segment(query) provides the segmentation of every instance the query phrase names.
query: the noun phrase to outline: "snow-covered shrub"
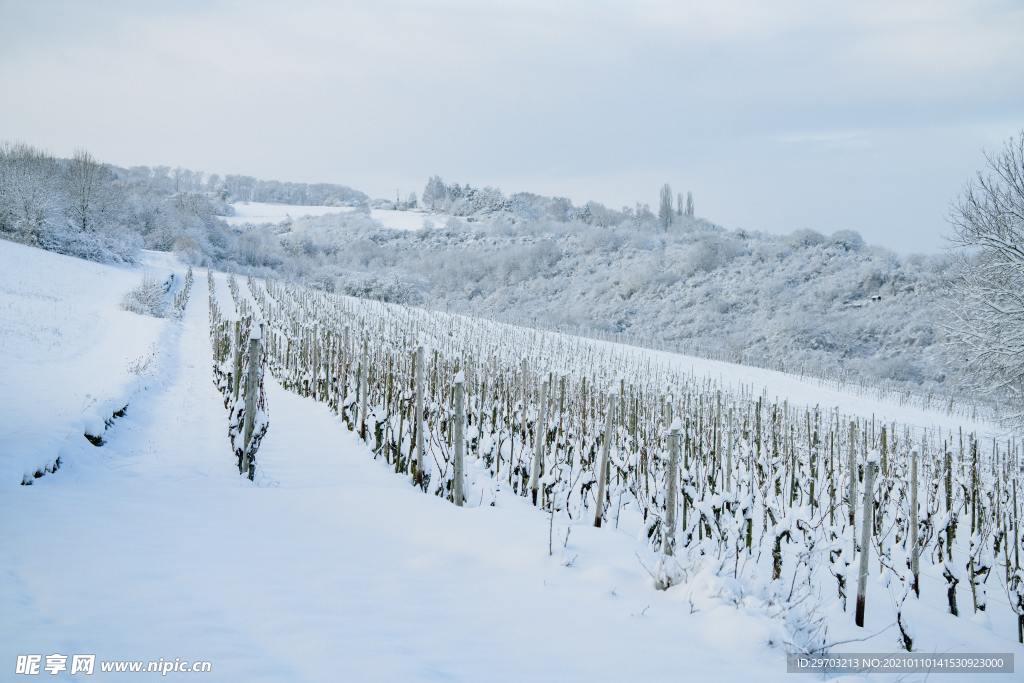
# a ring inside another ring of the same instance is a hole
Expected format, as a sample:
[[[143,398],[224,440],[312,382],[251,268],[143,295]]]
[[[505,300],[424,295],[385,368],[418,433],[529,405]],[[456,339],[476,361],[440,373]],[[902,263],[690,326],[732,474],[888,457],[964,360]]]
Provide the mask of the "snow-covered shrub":
[[[683,261],[683,271],[690,275],[703,272],[711,272],[724,266],[732,259],[744,252],[740,242],[718,234],[710,234],[701,237],[694,242],[687,251]]]
[[[414,305],[423,303],[422,293],[409,283],[393,277],[376,277],[372,275],[358,276],[340,277],[332,291],[337,291],[353,296],[378,300],[393,303],[398,303]]]
[[[140,284],[125,294],[121,304],[123,309],[137,314],[158,317],[165,317],[167,310],[166,290],[164,284],[146,274]]]
[[[136,263],[142,239],[124,230],[115,230],[108,232],[83,232],[71,229],[45,231],[38,242],[40,247],[58,253],[104,263]]]

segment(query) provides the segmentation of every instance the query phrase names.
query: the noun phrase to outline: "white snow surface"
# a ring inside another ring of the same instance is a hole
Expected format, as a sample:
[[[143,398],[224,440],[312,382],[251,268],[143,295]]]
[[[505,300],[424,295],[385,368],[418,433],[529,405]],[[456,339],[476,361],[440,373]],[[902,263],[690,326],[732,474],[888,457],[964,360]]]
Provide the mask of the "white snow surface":
[[[954,430],[961,427],[966,431],[973,431],[982,436],[1009,436],[1008,432],[995,423],[981,417],[948,413],[943,410],[922,408],[917,397],[901,400],[889,391],[882,397],[869,388],[847,385],[842,385],[810,376],[802,377],[774,370],[731,363],[670,352],[653,350],[611,342],[603,342],[660,363],[664,363],[699,378],[707,377],[727,389],[752,391],[756,395],[765,390],[769,399],[786,401],[795,406],[819,407],[826,411],[837,407],[842,414],[870,418],[875,417],[886,423],[893,422],[912,428]]]
[[[342,206],[338,207],[317,205],[295,205],[259,202],[238,202],[231,204],[236,214],[222,218],[229,224],[236,226],[262,224],[268,223],[277,224],[287,220],[310,216],[318,216],[353,211],[354,207]]]
[[[100,266],[0,241],[1,386],[0,391],[0,664],[10,676],[17,654],[95,653],[100,660],[210,660],[213,674],[172,674],[169,679],[225,681],[571,681],[786,680],[783,624],[749,598],[729,600],[737,587],[703,572],[665,592],[653,589],[640,540],[614,529],[555,522],[550,556],[548,517],[518,497],[502,495],[494,506],[460,508],[419,492],[381,463],[323,405],[285,391],[267,374],[270,429],[258,455],[259,475],[255,483],[240,478],[228,445],[226,411],[212,382],[206,272],[198,270],[183,321],[146,319],[117,309],[120,296],[140,280],[143,270]],[[53,451],[75,424],[85,398],[118,395],[131,382],[124,363],[154,345],[156,354],[145,387],[132,393],[129,411],[109,432],[106,446],[81,445],[58,472],[20,487],[20,453]],[[1001,616],[993,626],[924,609],[914,615],[915,637],[926,651],[1022,652]],[[849,651],[896,651],[894,629],[871,620],[863,631],[847,623],[851,614],[832,611],[835,640],[881,634],[840,648]],[[146,267],[154,270],[184,268],[152,255]],[[218,301],[230,307],[223,276],[218,276]],[[886,600],[887,589],[871,584],[876,599]],[[930,576],[925,591],[942,590]],[[109,680],[132,680],[123,674],[109,674]],[[942,680],[973,680],[950,674]]]
[[[371,217],[386,227],[398,230],[416,231],[422,229],[426,222],[438,227],[444,226],[451,217],[446,214],[418,211],[403,211],[387,209],[371,209]]]
[[[154,364],[144,367],[166,331],[167,321],[121,310],[120,303],[125,293],[140,283],[145,274],[162,281],[173,271],[183,273],[183,268],[165,254],[146,253],[143,268],[101,265],[0,240],[0,364],[0,482],[11,483],[54,461],[66,444],[78,444],[86,427],[92,426],[129,402],[132,394],[146,386]]]
[[[235,215],[222,218],[230,225],[236,226],[266,224],[277,224],[304,217],[314,217],[354,211],[354,207],[342,206],[294,205],[258,202],[238,202],[232,204],[235,211]],[[386,227],[399,230],[415,231],[423,228],[426,222],[438,226],[444,226],[451,217],[447,215],[416,210],[405,211],[375,208],[370,211],[371,217]]]

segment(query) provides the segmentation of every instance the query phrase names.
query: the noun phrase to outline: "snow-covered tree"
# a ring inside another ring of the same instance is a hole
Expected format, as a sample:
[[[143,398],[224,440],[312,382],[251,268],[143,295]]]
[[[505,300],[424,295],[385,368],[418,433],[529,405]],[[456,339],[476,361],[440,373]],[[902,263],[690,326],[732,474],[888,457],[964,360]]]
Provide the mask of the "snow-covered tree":
[[[965,355],[974,384],[1011,403],[1014,407],[1009,419],[1024,423],[1024,258],[1024,130],[1015,138],[1009,139],[999,151],[986,154],[986,166],[966,187],[952,208],[950,220],[953,227],[953,242],[964,248],[950,297],[953,321],[949,329]]]
[[[671,187],[666,183],[662,188],[660,194],[660,200],[658,218],[662,229],[667,230],[673,221],[673,199]]]
[[[432,210],[439,210],[444,208],[444,203],[448,198],[449,194],[448,189],[440,176],[435,175],[429,178],[422,194],[422,201],[425,208]]]
[[[54,218],[53,214],[58,204],[55,194],[56,188],[57,167],[56,160],[45,153],[23,144],[13,145],[0,145],[0,233],[6,233],[23,242],[37,245],[41,235]]]

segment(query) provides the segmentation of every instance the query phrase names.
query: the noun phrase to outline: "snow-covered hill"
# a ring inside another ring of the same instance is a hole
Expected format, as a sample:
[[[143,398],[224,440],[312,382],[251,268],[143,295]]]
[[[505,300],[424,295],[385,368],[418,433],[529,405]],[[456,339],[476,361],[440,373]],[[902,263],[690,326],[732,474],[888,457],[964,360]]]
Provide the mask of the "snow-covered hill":
[[[62,160],[25,144],[0,149],[0,237],[99,262],[132,263],[142,248],[185,254],[190,263],[226,270],[294,279],[359,296],[431,306],[590,335],[620,335],[636,343],[798,373],[802,372],[964,400],[956,393],[978,377],[944,343],[945,287],[955,280],[953,256],[901,255],[867,245],[856,232],[841,231],[828,235],[800,228],[785,236],[724,228],[685,213],[664,227],[644,205],[615,211],[591,201],[580,207],[563,198],[481,188],[430,178],[418,210],[345,210],[351,207],[411,205],[370,200],[364,193],[342,185],[282,182],[161,167],[118,168],[83,153]],[[77,211],[66,167],[98,180],[85,212]]]
[[[277,272],[346,293],[451,310],[559,330],[623,337],[636,343],[773,368],[949,396],[964,378],[962,369],[942,342],[943,291],[954,269],[950,256],[901,256],[865,245],[854,232],[826,236],[808,231],[781,236],[723,229],[698,221],[661,231],[627,223],[609,226],[551,220],[508,222],[498,219],[441,223],[431,232],[390,230],[351,214],[323,216],[293,221],[291,234],[302,238],[279,245],[266,240],[255,265],[272,262]]]
[[[222,396],[213,387],[206,272],[199,270],[182,320],[149,318],[119,310],[120,298],[148,273],[182,277],[186,267],[151,253],[139,269],[102,266],[0,241],[0,359],[0,576],[0,662],[11,667],[18,654],[96,653],[98,660],[208,660],[214,665],[211,680],[279,681],[392,680],[714,680],[786,679],[785,644],[792,634],[767,599],[712,571],[700,570],[666,592],[653,589],[644,542],[623,530],[555,519],[509,491],[498,492],[495,506],[455,507],[441,498],[421,494],[371,453],[327,406],[286,390],[268,373],[266,387],[271,426],[260,450],[260,475],[254,483],[239,477],[227,440]],[[916,426],[954,426],[950,415],[871,400],[778,373],[631,349],[626,351],[737,387],[768,388],[769,395]],[[1019,654],[1004,596],[993,586],[987,618],[953,617],[926,602],[913,616],[919,649],[932,652],[1013,652]],[[896,652],[896,634],[880,609],[869,613],[868,629],[857,629],[834,607],[825,613],[833,641],[869,636],[840,650]],[[98,448],[77,437],[83,428],[82,409],[109,400],[129,405]],[[59,471],[21,487],[22,470],[61,453],[66,459]],[[216,274],[214,296],[231,307],[225,278]],[[884,602],[888,590],[872,577],[873,596]],[[929,573],[925,590],[936,596],[942,588]],[[977,423],[966,428],[991,432],[993,426]],[[144,371],[133,359],[150,358]]]

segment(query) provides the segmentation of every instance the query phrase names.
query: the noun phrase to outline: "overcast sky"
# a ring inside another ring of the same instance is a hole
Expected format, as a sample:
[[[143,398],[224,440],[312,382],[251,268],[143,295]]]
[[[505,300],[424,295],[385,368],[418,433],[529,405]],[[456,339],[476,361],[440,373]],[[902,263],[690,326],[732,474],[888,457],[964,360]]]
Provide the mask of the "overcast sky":
[[[354,2],[66,2],[0,0],[0,139],[27,141],[64,156],[79,146],[112,163],[178,166],[286,180],[340,182],[380,197],[420,190],[431,173],[460,182],[602,201],[614,208],[639,201],[655,204],[661,182],[693,192],[698,214],[726,226],[769,231],[857,229],[870,241],[904,251],[941,250],[948,204],[982,160],[981,152],[1024,127],[1024,3],[1019,0],[804,2],[577,2],[390,1]]]

